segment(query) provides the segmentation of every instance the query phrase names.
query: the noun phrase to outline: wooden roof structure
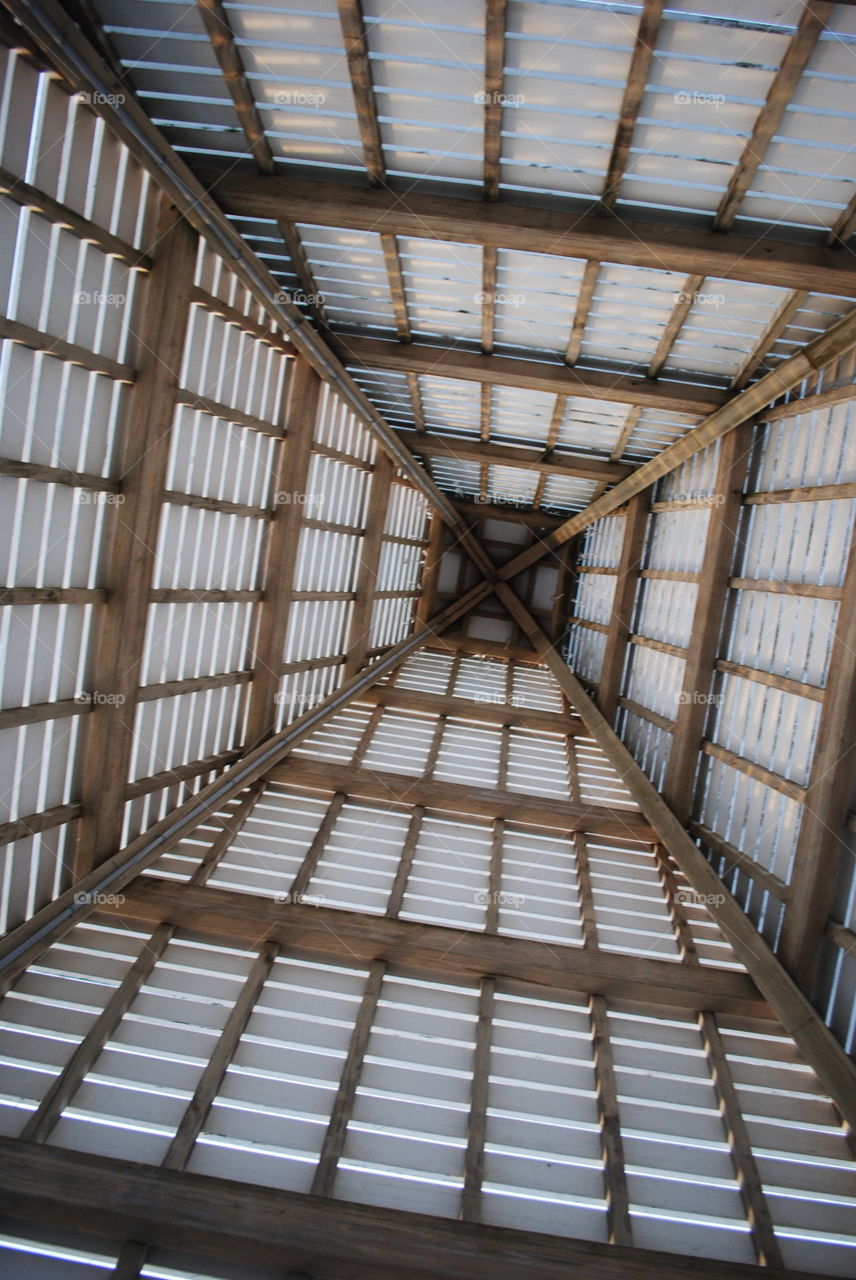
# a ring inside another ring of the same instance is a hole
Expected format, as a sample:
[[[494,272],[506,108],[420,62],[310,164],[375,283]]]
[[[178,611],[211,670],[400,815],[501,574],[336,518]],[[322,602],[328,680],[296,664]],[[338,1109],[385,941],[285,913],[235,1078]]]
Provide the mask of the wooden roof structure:
[[[856,1253],[856,409],[856,123],[846,92],[855,79],[856,5],[765,0],[435,0],[427,13],[401,0],[3,0],[0,192],[4,246],[0,476],[10,517],[0,621],[4,674],[0,994],[0,1250],[11,1277],[240,1280],[565,1276],[573,1267],[602,1278],[852,1275]]]

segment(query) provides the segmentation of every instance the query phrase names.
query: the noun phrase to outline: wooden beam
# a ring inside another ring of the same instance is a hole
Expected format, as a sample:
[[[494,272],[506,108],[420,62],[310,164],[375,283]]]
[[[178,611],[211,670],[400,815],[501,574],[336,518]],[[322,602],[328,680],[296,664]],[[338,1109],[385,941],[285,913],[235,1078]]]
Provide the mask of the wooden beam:
[[[494,818],[498,817],[564,831],[580,830],[646,842],[651,840],[651,828],[635,811],[526,795],[522,793],[434,780],[429,783],[421,778],[374,769],[366,770],[330,762],[293,757],[270,772],[271,780],[282,784],[328,790],[397,805],[420,804],[449,812]]]
[[[829,662],[827,683],[802,816],[791,878],[791,896],[784,918],[779,952],[785,965],[807,993],[812,993],[826,919],[831,912],[840,861],[847,848],[846,826],[852,798],[854,760],[856,756],[856,531],[851,536],[849,557]]]
[[[137,375],[135,369],[130,364],[118,362],[109,357],[97,354],[80,345],[72,343],[21,322],[0,317],[0,339],[15,342],[25,347],[120,382],[133,383]]]
[[[464,1221],[481,1222],[482,1199],[490,1074],[491,1049],[496,983],[494,977],[483,977],[480,987],[471,1080],[467,1129],[467,1143],[464,1158],[464,1179],[461,1201],[461,1217]]]
[[[369,58],[369,52],[365,24],[360,0],[338,0],[337,4],[361,139],[364,163],[370,186],[379,186],[385,183],[385,165]]]
[[[856,309],[832,325],[828,331],[707,417],[702,423],[641,467],[528,551],[522,553],[497,571],[498,577],[506,581],[520,573],[525,567],[615,509],[715,441],[762,412],[769,403],[856,345]]]
[[[705,277],[700,274],[694,274],[687,277],[680,292],[676,298],[670,318],[664,330],[647,371],[648,377],[655,378],[659,375],[665,365],[696,298],[696,294],[702,287]]]
[[[461,1221],[331,1199],[271,1187],[246,1185],[209,1176],[4,1138],[0,1140],[0,1188],[9,1217],[79,1232],[82,1222],[94,1234],[109,1240],[136,1238],[161,1249],[281,1272],[284,1258],[291,1270],[362,1280],[392,1280],[411,1275],[421,1280],[533,1280],[566,1280],[574,1273],[598,1280],[684,1280],[690,1265],[694,1280],[757,1280],[757,1265],[678,1255]],[[805,1271],[767,1269],[764,1280],[817,1280]]]
[[[371,965],[344,1061],[337,1092],[332,1105],[330,1117],[311,1186],[311,1194],[319,1196],[332,1197],[339,1160],[343,1152],[361,1073],[386,971],[385,962],[375,959]]]
[[[284,904],[240,892],[187,886],[145,875],[126,892],[123,903],[100,909],[102,917],[156,925],[162,922],[239,945],[256,945],[262,937],[301,952],[360,964],[383,960],[433,973],[454,974],[459,981],[490,975],[554,990],[632,1000],[655,1006],[698,1010],[698,1005],[735,1016],[769,1018],[773,1015],[746,974],[718,967],[685,965],[647,957],[634,957],[630,967],[625,956],[612,952],[536,941],[297,903]]]
[[[627,1181],[621,1129],[619,1095],[609,1030],[607,1004],[603,995],[591,996],[590,1009],[598,1113],[601,1129],[601,1140],[604,1162],[604,1178],[607,1206],[607,1231],[610,1244],[624,1246],[632,1244],[632,1231],[630,1215],[630,1200]]]
[[[88,873],[119,847],[124,813],[124,792],[129,774],[141,668],[160,519],[169,456],[170,438],[196,262],[197,236],[174,207],[162,205],[140,330],[139,375],[131,398],[122,449],[121,473],[124,502],[111,508],[112,529],[107,574],[108,602],[104,611],[94,667],[94,689],[105,700],[96,703],[88,722],[82,767],[81,796],[83,807],[74,864],[75,879]]]
[[[563,712],[550,712],[527,707],[506,699],[500,702],[482,701],[386,685],[376,685],[362,693],[360,703],[418,711],[501,725],[511,725],[571,736],[582,731],[581,723]]]
[[[255,99],[247,78],[243,62],[237,47],[226,10],[220,0],[197,0],[197,7],[208,35],[240,123],[245,135],[251,152],[261,173],[270,173],[274,171],[273,158],[265,136],[264,126],[255,105]]]
[[[685,824],[690,815],[702,736],[709,709],[707,698],[713,676],[721,625],[738,537],[743,486],[753,429],[745,424],[722,439],[714,488],[715,504],[711,505],[701,562],[702,568],[696,597],[680,696],[675,711],[675,727],[662,792],[664,798],[679,820]]]
[[[744,757],[714,741],[704,740],[701,745],[701,749],[704,754],[721,762],[787,797],[801,804],[805,804],[806,788],[776,772],[769,769],[748,758]]]
[[[718,231],[728,231],[738,214],[740,206],[775,135],[834,6],[824,0],[808,0],[762,108],[716,213],[713,227]]]
[[[750,854],[741,850],[703,824],[692,820],[687,824],[690,834],[707,846],[717,859],[723,860],[727,865],[726,871],[722,874],[722,878],[736,870],[755,882],[761,889],[769,893],[780,902],[787,902],[790,896],[790,888],[785,882],[753,860]]]
[[[803,289],[850,297],[856,290],[856,267],[833,248],[731,234],[627,217],[608,219],[591,212],[591,199],[564,198],[553,208],[516,203],[474,201],[467,198],[406,191],[406,201],[398,191],[359,189],[348,183],[259,176],[234,172],[230,164],[197,166],[196,173],[227,213],[312,223],[318,225],[468,243],[674,272],[683,276],[700,275],[794,289]]]
[[[660,840],[693,889],[706,897],[709,911],[731,945],[739,962],[743,964],[778,1016],[786,1033],[792,1037],[851,1130],[856,1128],[856,1067],[786,971],[673,813],[532,618],[505,583],[497,583],[496,592],[526,631],[528,638],[558,682],[572,709],[577,712],[656,832]]]
[[[245,741],[253,745],[273,729],[275,721],[275,698],[280,685],[284,646],[290,611],[304,506],[296,499],[304,494],[308,478],[321,382],[319,377],[303,359],[297,361],[287,388],[287,401],[284,415],[286,438],[280,447],[279,466],[276,482],[278,497],[293,500],[276,502],[273,522],[269,531],[264,579],[266,597],[262,609],[253,653],[253,675]]]
[[[427,432],[421,434],[399,430],[398,439],[416,454],[428,458],[438,457],[452,460],[511,466],[518,465],[543,475],[578,476],[615,482],[631,474],[631,468],[621,464],[589,455],[552,451],[549,458],[545,458],[543,449],[493,443],[482,439],[453,437]],[[478,518],[485,518],[483,511]]]
[[[81,817],[82,807],[77,802],[53,807],[4,823],[0,824],[0,847],[7,845],[56,828]]]
[[[782,1268],[784,1264],[775,1233],[772,1217],[760,1173],[758,1169],[749,1132],[743,1114],[738,1090],[736,1086],[715,1015],[709,1012],[699,1014],[699,1027],[724,1126],[727,1133],[733,1161],[759,1264],[766,1268]]]
[[[505,55],[505,37],[507,18],[507,0],[485,0],[484,154],[483,193],[486,202],[498,199],[500,180],[502,105],[503,78]]]
[[[631,629],[640,568],[647,536],[649,496],[641,492],[628,504],[614,594],[611,606],[606,642],[598,687],[598,704],[605,718],[611,723],[614,719],[621,690],[622,678]]]
[[[728,674],[794,695],[818,702],[824,702],[825,692],[821,687],[727,660],[719,659],[713,664],[716,671]]]
[[[365,664],[369,650],[374,600],[377,588],[384,529],[388,510],[395,468],[387,455],[379,452],[370,484],[369,502],[365,530],[359,549],[359,566],[355,591],[356,597],[352,612],[347,644],[347,656],[345,666],[345,679],[355,675]]]
[[[483,354],[492,355],[494,343],[498,252],[495,247],[487,246],[483,248],[482,269],[482,298],[481,349]],[[408,374],[408,377],[415,377],[415,374]]]
[[[560,526],[567,517],[527,508],[500,504],[469,502],[456,499],[455,506],[461,516],[469,522],[492,520],[498,520],[523,525],[527,528],[542,531],[549,531]],[[542,470],[539,474],[539,483],[547,478]]]
[[[338,335],[337,344],[341,347],[343,360],[351,366],[404,373],[408,372],[452,379],[595,399],[600,402],[631,404],[701,417],[724,404],[726,392],[688,382],[673,381],[664,383],[618,370],[608,372],[571,367],[563,363],[485,354],[481,352],[420,342],[396,344],[380,339]]]
[[[422,567],[419,597],[416,608],[416,624],[427,622],[433,611],[442,556],[445,526],[437,514],[432,512],[429,519],[429,530],[428,543]]]
[[[401,341],[408,342],[412,340],[412,336],[408,314],[406,292],[397,241],[395,235],[385,234],[380,237],[398,336]]]
[[[13,174],[7,169],[0,167],[0,194],[22,207],[35,211],[52,223],[69,231],[84,243],[92,243],[106,255],[118,259],[133,269],[148,270],[151,264],[148,256],[123,239],[112,234],[96,223],[84,217],[67,205],[61,203]]]
[[[664,0],[644,0],[620,110],[618,122],[600,207],[606,212],[613,212],[629,158],[634,133],[653,59],[663,11]]]
[[[763,363],[765,358],[808,298],[808,291],[793,291],[788,293],[761,334],[753,348],[747,355],[732,379],[731,386],[733,390],[739,390],[746,386],[753,374]]]
[[[601,263],[594,261],[588,261],[585,266],[576,305],[570,338],[564,356],[565,362],[572,367],[578,361],[590,309],[594,296]]]

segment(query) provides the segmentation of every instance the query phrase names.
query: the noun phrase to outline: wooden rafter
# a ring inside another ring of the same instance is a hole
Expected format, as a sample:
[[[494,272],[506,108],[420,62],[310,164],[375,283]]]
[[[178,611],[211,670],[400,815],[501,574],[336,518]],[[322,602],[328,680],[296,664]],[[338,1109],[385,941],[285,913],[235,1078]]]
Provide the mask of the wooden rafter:
[[[429,459],[435,457],[461,461],[469,461],[487,465],[518,466],[545,476],[580,477],[616,482],[631,474],[631,469],[624,465],[590,455],[551,451],[547,457],[542,449],[492,443],[483,439],[475,440],[430,433],[420,434],[399,431],[397,437],[415,453]],[[482,426],[488,428],[487,411],[483,403]]]
[[[611,263],[795,289],[803,288],[847,297],[856,292],[856,266],[836,249],[719,232],[628,218],[607,218],[591,213],[591,202],[563,199],[561,209],[552,210],[533,205],[477,202],[465,198],[408,191],[406,202],[397,191],[359,189],[344,183],[237,174],[207,162],[196,171],[226,212],[350,229],[392,233]]]
[[[599,1280],[684,1280],[688,1261],[673,1254],[460,1221],[313,1196],[272,1187],[245,1185],[190,1171],[175,1172],[128,1161],[0,1138],[0,1187],[8,1216],[78,1231],[81,1223],[107,1240],[125,1239],[131,1232],[180,1253],[281,1270],[284,1257],[292,1269],[349,1275],[350,1280],[374,1280],[412,1274],[416,1258],[423,1280],[497,1280],[567,1280],[568,1274],[596,1274]],[[757,1265],[692,1257],[694,1280],[757,1280]],[[768,1280],[814,1280],[807,1271],[766,1269]]]
[[[701,416],[724,403],[727,394],[688,382],[663,383],[617,371],[606,372],[531,360],[484,354],[457,348],[445,348],[417,342],[395,345],[378,339],[338,335],[337,344],[350,364],[372,369],[417,373],[494,385],[590,398],[603,402],[632,404],[691,415]]]
[[[780,67],[768,92],[765,102],[715,215],[714,226],[717,231],[728,231],[738,214],[740,206],[771,143],[834,6],[824,0],[807,0],[795,32],[789,44]]]
[[[385,184],[386,174],[377,108],[372,80],[365,23],[360,0],[337,0],[337,4],[359,127],[363,153],[363,160],[371,187]]]
[[[588,261],[585,267],[577,300],[571,333],[563,359],[568,365],[573,366],[579,358],[586,324],[595,292],[600,265],[597,261]]]
[[[654,56],[665,0],[644,0],[620,110],[618,122],[600,206],[604,212],[613,212],[627,166],[639,112]]]
[[[253,679],[247,725],[247,741],[252,744],[260,740],[275,727],[275,697],[279,689],[285,639],[292,602],[301,523],[305,507],[302,502],[308,477],[321,381],[305,360],[299,359],[286,388],[285,427],[286,436],[281,448],[273,522],[270,528],[265,569],[265,596],[254,646]]]
[[[732,390],[740,390],[747,384],[752,376],[763,363],[768,354],[808,298],[808,291],[792,291],[787,294],[760,336],[753,349],[749,352],[731,381]]]
[[[772,1021],[773,1013],[746,974],[714,966],[694,966],[646,957],[634,957],[632,967],[622,955],[594,947],[550,946],[532,940],[299,903],[284,904],[228,890],[189,887],[147,876],[136,882],[120,905],[109,905],[100,913],[104,920],[125,920],[155,927],[166,919],[183,929],[203,933],[234,945],[258,945],[260,938],[328,956],[333,960],[368,963],[395,955],[395,963],[431,973],[478,979],[485,976],[535,984],[542,989],[638,1001],[653,1006],[698,1010],[699,1003],[722,1014]]]
[[[388,455],[379,452],[371,480],[366,525],[359,551],[359,565],[355,590],[355,598],[349,630],[345,668],[345,679],[356,674],[365,664],[369,650],[373,608],[377,587],[383,535],[395,469]]]
[[[124,815],[125,788],[130,770],[141,669],[160,520],[160,498],[166,482],[171,432],[196,259],[197,238],[173,207],[163,204],[156,234],[152,268],[140,332],[139,370],[128,412],[121,464],[123,503],[112,508],[113,527],[107,576],[108,602],[104,609],[94,668],[96,691],[101,697],[88,719],[81,782],[82,819],[79,828],[74,870],[76,878],[97,866],[119,846]]]
[[[791,879],[790,897],[783,923],[780,952],[784,964],[804,989],[811,993],[820,954],[825,924],[833,903],[838,867],[846,845],[846,830],[852,794],[853,767],[856,756],[856,534],[853,535],[829,663],[828,676],[810,777],[806,792]]]
[[[486,0],[485,15],[484,160],[483,194],[486,201],[496,200],[499,194],[500,174],[503,77],[505,54],[505,39],[507,16],[507,0]]]
[[[606,720],[612,724],[617,709],[639,578],[648,525],[649,495],[643,492],[635,496],[627,506],[614,594],[612,600],[598,690],[598,705]]]
[[[675,726],[663,788],[664,798],[680,821],[685,823],[690,817],[694,781],[708,708],[707,697],[714,670],[721,623],[726,601],[740,522],[742,491],[753,428],[745,424],[725,437],[721,443],[714,492],[717,501],[710,509],[688,651],[686,657],[681,696],[675,712]]]
[[[672,312],[647,370],[648,377],[657,378],[665,365],[693,305],[696,295],[701,288],[705,277],[699,273],[687,277],[673,307]]]

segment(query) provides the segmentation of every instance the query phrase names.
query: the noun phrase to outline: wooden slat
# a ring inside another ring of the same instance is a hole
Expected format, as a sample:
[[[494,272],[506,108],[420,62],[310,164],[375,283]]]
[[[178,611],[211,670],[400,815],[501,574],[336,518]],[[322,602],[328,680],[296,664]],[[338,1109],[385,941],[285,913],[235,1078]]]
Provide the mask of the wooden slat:
[[[718,659],[715,664],[715,670],[757,683],[791,694],[818,702],[823,702],[825,695],[824,689],[815,685],[799,681],[723,659]]]
[[[694,274],[687,277],[673,307],[672,312],[647,371],[648,377],[654,378],[658,376],[665,365],[695,300],[696,295],[702,288],[705,276],[698,274]]]
[[[728,583],[729,589],[754,591],[830,600],[841,600],[841,588],[836,586],[822,585],[807,583],[748,578],[731,578]]]
[[[241,755],[241,749],[233,748],[201,758],[143,778],[137,779],[127,784],[125,791],[125,800],[138,799],[153,792],[177,785],[183,782],[191,781],[207,773],[216,773],[235,763]]]
[[[404,373],[408,371],[431,376],[575,396],[613,403],[632,404],[673,412],[702,416],[721,406],[726,398],[724,392],[688,382],[672,381],[665,383],[639,376],[631,376],[619,370],[603,371],[533,360],[490,355],[457,347],[442,347],[422,342],[395,344],[375,338],[349,337],[341,341],[343,356],[353,366]]]
[[[591,734],[656,831],[662,844],[697,893],[706,895],[709,910],[743,965],[771,1004],[787,1034],[792,1037],[850,1128],[856,1127],[856,1068],[797,985],[793,982],[734,898],[724,888],[723,883],[577,680],[511,590],[504,584],[497,584],[497,593],[520,624],[525,626],[530,642],[553,674],[572,707],[580,715]],[[703,966],[679,965],[688,971]]]
[[[790,888],[784,881],[754,861],[749,854],[745,853],[703,824],[690,820],[687,825],[690,834],[702,841],[716,856],[726,861],[729,873],[735,869],[752,880],[779,901],[786,902],[790,895]]]
[[[704,422],[664,450],[541,541],[533,548],[516,556],[497,572],[503,581],[513,579],[527,566],[618,507],[718,439],[761,412],[773,400],[856,345],[856,311],[851,311],[821,336],[707,417]]]
[[[173,505],[218,512],[246,518],[267,521],[273,519],[274,514],[270,509],[228,501],[224,499],[208,497],[171,490],[166,490],[163,495],[163,500]]]
[[[364,534],[359,547],[359,563],[355,591],[356,597],[348,633],[345,678],[350,678],[365,664],[369,650],[374,601],[377,590],[383,535],[395,470],[392,462],[387,455],[379,452],[370,484],[369,503]]]
[[[633,999],[656,1006],[697,1009],[700,999],[706,1008],[741,1016],[772,1017],[746,974],[712,966],[689,966],[649,957],[634,957],[630,966],[625,956],[609,951],[552,944],[549,948],[540,942],[298,903],[282,904],[260,897],[213,888],[197,888],[145,875],[126,892],[123,903],[102,908],[102,917],[155,924],[167,920],[184,929],[239,944],[257,945],[260,938],[269,938],[309,954],[362,963],[394,957],[396,964],[435,973],[454,974],[458,980],[493,976],[586,995],[600,994],[613,999]]]
[[[46,483],[54,483],[93,491],[118,494],[121,487],[119,481],[90,473],[78,472],[34,462],[27,462],[9,458],[0,458],[0,474],[19,479],[30,479]]]
[[[376,103],[372,81],[365,25],[360,0],[338,0],[337,4],[359,127],[363,153],[363,158],[370,186],[381,186],[385,180],[385,166]]]
[[[598,1112],[601,1129],[601,1139],[604,1162],[604,1177],[607,1205],[607,1229],[609,1243],[616,1245],[631,1245],[632,1239],[628,1190],[621,1130],[619,1098],[610,1037],[606,1002],[603,996],[592,996],[590,1007]]]
[[[831,913],[841,859],[848,847],[845,831],[852,796],[853,768],[856,757],[856,532],[852,533],[848,563],[830,656],[828,678],[791,876],[792,895],[784,917],[780,947],[781,959],[805,991],[810,992],[814,981],[826,918]]]
[[[253,679],[245,740],[253,744],[272,730],[275,722],[275,697],[279,688],[281,668],[298,552],[303,505],[296,501],[276,503],[274,519],[269,532],[264,579],[266,592],[254,648]],[[294,497],[303,494],[308,478],[321,380],[304,360],[297,360],[288,389],[285,410],[286,439],[280,457],[276,484],[278,492]]]
[[[385,962],[375,959],[371,964],[364,991],[351,1036],[340,1079],[311,1187],[311,1194],[326,1197],[332,1196],[339,1161],[344,1149],[349,1124],[355,1101],[357,1088],[386,971]]]
[[[747,494],[743,499],[744,505],[766,505],[782,503],[839,500],[849,500],[856,497],[856,482],[845,482],[836,484],[797,487],[789,489],[762,491]]]
[[[125,786],[129,775],[137,697],[160,521],[160,497],[164,491],[170,448],[170,438],[196,262],[197,236],[172,206],[161,207],[140,332],[139,374],[129,407],[122,453],[123,503],[112,508],[113,531],[106,577],[109,594],[98,639],[93,681],[97,693],[111,700],[96,704],[88,722],[82,769],[81,796],[84,810],[75,855],[75,879],[85,874],[119,848],[123,819]]]
[[[740,1100],[715,1015],[709,1012],[699,1014],[699,1025],[723,1122],[727,1133],[733,1161],[759,1264],[764,1267],[781,1268],[785,1265],[775,1234],[772,1217],[759,1170],[756,1163],[750,1134],[744,1118]]]
[[[686,1280],[687,1258],[673,1254],[474,1223],[318,1197],[274,1187],[246,1185],[188,1171],[176,1172],[129,1161],[0,1138],[0,1188],[9,1217],[79,1232],[81,1226],[111,1242],[134,1235],[181,1254],[282,1273],[283,1261],[296,1274],[346,1276],[351,1280],[385,1280],[412,1275],[417,1261],[421,1280],[566,1280],[573,1274],[605,1280]],[[757,1265],[693,1256],[691,1266],[694,1280],[757,1280]],[[765,1280],[814,1280],[809,1272],[768,1268]]]
[[[184,388],[178,388],[176,394],[176,402],[193,410],[199,411],[257,432],[278,438],[283,434],[281,426],[242,411],[223,403]]]
[[[0,825],[0,847],[54,829],[80,817],[83,807],[78,803],[72,803],[57,806],[4,823]]]
[[[482,268],[481,334],[481,349],[483,354],[488,355],[492,354],[494,345],[495,315],[496,306],[495,301],[497,282],[497,271],[498,251],[495,247],[487,246],[483,249]],[[407,377],[416,377],[412,373]]]
[[[639,575],[648,525],[648,494],[638,494],[628,505],[622,540],[622,544],[599,682],[598,701],[601,711],[611,723],[614,719],[621,689],[622,677],[631,627]]]
[[[501,725],[514,725],[553,733],[570,734],[579,733],[582,727],[579,721],[561,712],[544,711],[510,702],[475,701],[465,698],[385,685],[377,685],[363,692],[359,703],[387,706],[420,712],[424,712]]]
[[[400,912],[424,818],[425,810],[423,806],[415,805],[412,810],[410,821],[385,912],[387,918],[396,919]]]
[[[278,949],[274,944],[264,943],[249,972],[230,1012],[162,1162],[164,1168],[179,1170],[184,1169],[223,1082],[227,1070],[277,956]]]
[[[807,291],[792,291],[787,294],[754,346],[742,363],[732,379],[731,384],[732,389],[739,390],[745,386],[786,329],[809,296]]]
[[[806,788],[759,764],[730,750],[715,742],[704,740],[701,748],[704,754],[720,761],[785,796],[800,803],[805,803]]]
[[[483,193],[485,201],[495,201],[499,195],[500,175],[503,76],[505,56],[505,35],[507,19],[507,0],[486,0],[485,9],[484,152]]]
[[[400,341],[410,342],[412,335],[408,315],[406,294],[399,252],[395,235],[385,234],[380,237],[387,274],[394,315]]]
[[[81,697],[0,710],[0,731],[6,730],[32,724],[44,723],[57,719],[61,719],[90,712],[93,708],[92,703],[86,700],[87,694]]]
[[[249,334],[256,340],[274,348],[287,356],[295,356],[295,349],[282,335],[267,325],[250,319],[240,310],[200,287],[195,286],[191,293],[191,304],[221,317],[244,332]]]
[[[0,605],[23,606],[50,604],[66,604],[75,605],[104,604],[108,596],[104,588],[16,587],[0,588]]]
[[[464,1156],[464,1180],[461,1202],[461,1217],[464,1221],[481,1222],[482,1185],[484,1173],[492,1030],[496,983],[492,977],[484,977],[480,988],[470,1091],[466,1149]]]
[[[636,124],[653,59],[665,0],[644,0],[619,115],[616,133],[600,204],[604,211],[613,212],[623,177],[627,167]]]
[[[46,1142],[65,1108],[70,1102],[142,988],[173,938],[175,930],[171,924],[159,923],[149,939],[142,943],[140,954],[110,997],[107,1003],[75,1049],[62,1071],[57,1075],[35,1111],[30,1115],[19,1136],[28,1142]]]
[[[688,652],[686,648],[639,634],[633,634],[630,638],[630,643],[676,658],[685,659]]]
[[[588,261],[585,267],[577,300],[571,333],[564,356],[565,362],[569,365],[574,365],[579,357],[589,312],[594,297],[600,265],[599,261]]]
[[[476,244],[671,272],[683,276],[696,275],[826,293],[837,296],[853,296],[856,285],[854,264],[833,248],[792,243],[767,236],[736,235],[622,215],[621,219],[605,218],[592,212],[591,198],[564,197],[556,210],[522,202],[480,202],[467,198],[408,191],[406,202],[398,192],[359,189],[346,182],[303,180],[282,176],[267,177],[235,172],[231,163],[207,163],[196,170],[227,213],[270,218],[285,217],[293,222]]]
[[[673,733],[675,726],[674,721],[647,707],[635,700],[623,696],[618,698],[617,703],[619,707],[669,733]]]
[[[253,603],[261,600],[264,594],[258,590],[186,588],[156,588],[149,591],[149,603],[166,603],[170,604],[193,603],[213,604],[226,603]]]
[[[37,329],[21,322],[6,318],[0,318],[0,340],[8,340],[120,382],[133,383],[137,374],[132,366],[95,353],[83,347]]]
[[[707,699],[712,680],[722,619],[738,534],[742,490],[752,438],[752,427],[745,425],[728,434],[721,442],[714,491],[717,501],[710,508],[693,615],[680,698],[675,710],[675,727],[663,787],[663,797],[680,821],[686,822],[690,814],[701,740],[709,710]]]
[[[833,8],[833,4],[820,0],[808,0],[762,108],[716,213],[714,224],[716,230],[725,231],[730,228],[739,212],[739,208],[776,133]]]

